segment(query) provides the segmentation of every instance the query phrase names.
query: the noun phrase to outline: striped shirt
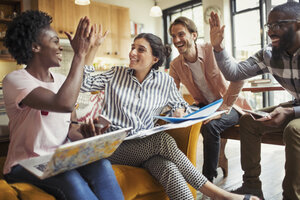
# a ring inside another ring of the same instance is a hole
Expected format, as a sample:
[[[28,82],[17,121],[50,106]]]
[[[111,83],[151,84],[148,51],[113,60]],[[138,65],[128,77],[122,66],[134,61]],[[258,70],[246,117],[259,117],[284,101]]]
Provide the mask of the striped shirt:
[[[300,52],[300,48],[291,56],[286,53],[281,54],[279,58],[275,60],[274,55],[272,58],[272,49],[271,44],[265,48],[259,51],[253,56],[244,61],[237,63],[228,55],[226,51],[215,52],[215,56],[219,67],[227,80],[233,81],[246,79],[257,75],[265,73],[269,73],[273,75],[276,80],[295,98],[295,104],[294,108],[296,118],[300,117]]]
[[[137,133],[138,131],[148,129],[154,127],[154,120],[153,116],[160,114],[163,109],[167,106],[171,107],[172,111],[174,111],[178,108],[183,108],[188,109],[188,104],[185,102],[177,89],[173,79],[168,74],[152,69],[141,84],[134,75],[134,70],[124,67],[114,67],[105,73],[94,75],[89,74],[94,70],[92,66],[86,67],[85,70],[83,83],[81,89],[82,92],[87,92],[103,90],[105,91],[105,101],[103,110],[103,114],[111,120],[112,124],[108,131],[115,130],[126,127],[133,127],[130,135]]]

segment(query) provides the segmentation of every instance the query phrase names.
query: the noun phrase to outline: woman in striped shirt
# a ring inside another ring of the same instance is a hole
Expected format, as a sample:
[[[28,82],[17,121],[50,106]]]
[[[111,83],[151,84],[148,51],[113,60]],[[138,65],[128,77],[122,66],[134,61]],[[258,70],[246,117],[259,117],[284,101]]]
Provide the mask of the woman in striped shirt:
[[[183,116],[188,109],[188,105],[179,93],[173,80],[169,75],[163,72],[159,72],[158,68],[163,64],[165,56],[169,54],[170,48],[164,47],[159,37],[149,33],[142,33],[135,38],[129,55],[130,61],[129,68],[125,67],[113,67],[110,71],[95,75],[90,75],[91,67],[86,67],[81,91],[86,92],[105,90],[105,101],[103,111],[103,115],[107,116],[112,122],[109,131],[118,129],[124,127],[133,127],[130,134],[134,134],[140,131],[154,127],[154,120],[153,116],[160,114],[163,109],[167,106],[171,107],[172,116]],[[170,199],[193,199],[193,196],[186,183],[187,182],[206,195],[218,199],[243,199],[244,196],[233,194],[225,191],[217,187],[211,183],[197,170],[183,153],[178,148],[175,141],[171,136],[164,132],[160,132],[142,139],[125,140],[109,159],[114,164],[119,164],[145,168],[163,185]],[[82,125],[91,127],[82,127],[82,129],[88,131],[95,130],[92,124]],[[98,45],[96,45],[90,55],[96,52]],[[98,40],[102,39],[101,33]],[[89,58],[85,62],[90,62]],[[254,197],[251,199],[258,199]]]

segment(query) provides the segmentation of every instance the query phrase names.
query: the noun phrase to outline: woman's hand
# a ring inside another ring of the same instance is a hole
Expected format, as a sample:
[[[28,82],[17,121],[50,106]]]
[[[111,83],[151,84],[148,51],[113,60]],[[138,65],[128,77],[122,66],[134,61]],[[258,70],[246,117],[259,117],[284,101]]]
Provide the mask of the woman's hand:
[[[218,52],[222,51],[223,49],[221,46],[222,40],[223,42],[224,34],[224,30],[225,26],[223,24],[222,28],[220,25],[220,21],[219,17],[217,13],[211,12],[211,16],[209,20],[210,28],[210,37],[211,43],[215,51]]]
[[[75,34],[73,39],[69,33],[65,32],[65,33],[67,36],[73,49],[75,54],[78,54],[84,56],[87,54],[91,46],[91,40],[94,36],[95,33],[93,25],[90,29],[90,20],[86,17],[82,18],[81,18],[77,27],[76,33]]]
[[[88,65],[92,65],[95,57],[98,50],[98,49],[101,45],[105,39],[108,33],[108,31],[105,32],[103,36],[102,31],[102,27],[103,26],[99,25],[98,29],[96,24],[94,24],[91,31],[93,31],[93,33],[91,35],[91,48],[89,52],[87,54],[85,58],[85,64]]]
[[[90,119],[86,120],[85,124],[83,124],[81,125],[79,130],[81,134],[82,134],[84,138],[92,137],[98,135],[103,134],[105,130],[110,126],[108,125],[105,127],[101,128],[97,126],[94,125],[96,124],[100,124],[100,122],[99,118],[95,118],[94,120]]]
[[[274,127],[280,127],[287,119],[292,117],[294,114],[294,110],[295,109],[291,108],[278,107],[272,111],[269,116],[258,119],[255,121],[259,121],[262,122],[265,126]]]
[[[98,25],[98,29],[96,24],[95,23],[92,27],[92,29],[94,32],[93,36],[91,38],[91,43],[92,47],[97,47],[97,48],[103,43],[105,39],[108,34],[108,31],[104,31],[106,32],[103,34],[102,29],[102,24]]]
[[[183,117],[186,113],[185,114],[185,109],[181,108],[177,109],[176,109],[173,114],[172,116],[175,117],[179,117],[177,118]]]

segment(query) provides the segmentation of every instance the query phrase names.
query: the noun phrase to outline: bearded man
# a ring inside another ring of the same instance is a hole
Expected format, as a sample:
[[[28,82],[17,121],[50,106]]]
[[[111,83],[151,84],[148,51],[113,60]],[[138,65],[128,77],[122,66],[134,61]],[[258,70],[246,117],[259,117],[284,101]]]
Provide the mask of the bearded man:
[[[261,172],[260,157],[261,135],[272,132],[282,134],[285,145],[285,154],[286,158],[285,169],[285,175],[282,186],[283,188],[283,199],[300,200],[300,194],[300,105],[300,22],[300,4],[296,2],[289,2],[274,7],[268,15],[268,23],[265,25],[268,31],[268,35],[272,42],[269,46],[259,51],[253,56],[242,62],[236,63],[223,49],[221,45],[224,33],[224,26],[221,27],[218,15],[211,12],[210,29],[211,43],[214,49],[215,57],[219,67],[227,80],[233,81],[242,80],[261,74],[267,73],[271,73],[274,77],[296,100],[284,103],[264,110],[269,112],[271,116],[255,120],[248,115],[244,115],[240,120],[241,148],[241,164],[244,172],[243,179],[243,185],[235,191],[238,193],[251,193],[263,198],[261,187],[262,184],[259,178]]]

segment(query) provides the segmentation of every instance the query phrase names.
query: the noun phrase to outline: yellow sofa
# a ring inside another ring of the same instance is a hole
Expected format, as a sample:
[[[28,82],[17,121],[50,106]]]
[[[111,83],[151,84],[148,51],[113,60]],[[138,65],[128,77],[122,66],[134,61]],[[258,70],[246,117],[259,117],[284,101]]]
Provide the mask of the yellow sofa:
[[[120,165],[113,165],[114,170],[118,181],[124,194],[125,200],[151,200],[155,199],[160,200],[167,200],[168,198],[162,187],[145,169],[128,166]],[[0,178],[0,200],[12,200],[16,199],[29,200],[39,199],[47,200],[51,200],[55,199],[54,197],[37,188],[30,184],[24,183],[7,184],[3,177],[2,170],[3,172],[3,165],[5,160],[5,156],[7,152],[7,148],[8,142],[0,142],[0,171],[1,169]],[[197,147],[198,139],[200,131],[201,123],[199,123],[186,128],[184,128],[171,130],[167,131],[176,141],[179,148],[184,152],[194,165],[196,165],[196,159]],[[196,191],[190,187],[195,198],[196,196]]]

